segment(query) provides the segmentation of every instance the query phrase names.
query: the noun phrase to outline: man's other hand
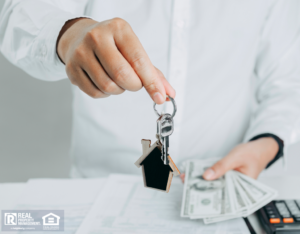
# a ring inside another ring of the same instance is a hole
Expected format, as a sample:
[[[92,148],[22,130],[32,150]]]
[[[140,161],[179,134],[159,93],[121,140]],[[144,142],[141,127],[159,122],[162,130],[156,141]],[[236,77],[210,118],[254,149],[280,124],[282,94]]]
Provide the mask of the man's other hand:
[[[203,177],[207,180],[213,180],[218,178],[223,175],[230,170],[235,170],[255,179],[258,177],[261,172],[267,165],[276,155],[279,149],[277,142],[273,138],[269,137],[259,138],[259,139],[238,145],[234,148],[222,159],[209,168],[204,172]],[[183,173],[181,176],[183,183],[185,175]]]

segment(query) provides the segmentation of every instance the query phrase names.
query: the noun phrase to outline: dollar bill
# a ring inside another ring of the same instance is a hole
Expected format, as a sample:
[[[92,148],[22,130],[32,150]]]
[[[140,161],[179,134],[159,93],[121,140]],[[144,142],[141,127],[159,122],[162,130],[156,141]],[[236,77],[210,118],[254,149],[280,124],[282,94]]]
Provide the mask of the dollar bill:
[[[211,159],[209,160],[189,160],[186,164],[186,172],[181,211],[181,217],[188,217],[192,219],[203,219],[204,223],[206,224],[223,221],[239,217],[244,217],[249,215],[267,204],[277,196],[277,191],[276,191],[249,177],[236,171],[229,171],[223,176],[213,181],[207,181],[202,176],[206,169],[213,165],[218,159]]]
[[[189,161],[185,180],[186,180],[184,193],[183,200],[183,211],[182,216],[184,217],[188,216],[192,218],[201,218],[218,215],[222,213],[225,208],[224,204],[225,200],[225,181],[224,177],[219,178],[218,180],[210,181],[205,180],[202,176],[205,170],[211,166],[211,163],[207,163],[195,161]]]

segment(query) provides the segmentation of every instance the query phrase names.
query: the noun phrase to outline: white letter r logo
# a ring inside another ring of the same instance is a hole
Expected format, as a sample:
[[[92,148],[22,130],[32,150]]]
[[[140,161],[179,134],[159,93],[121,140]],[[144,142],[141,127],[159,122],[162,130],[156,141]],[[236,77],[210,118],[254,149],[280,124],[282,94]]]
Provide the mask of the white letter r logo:
[[[6,225],[18,225],[16,224],[17,214],[15,213],[5,213],[5,217],[3,218],[5,218],[4,223]]]

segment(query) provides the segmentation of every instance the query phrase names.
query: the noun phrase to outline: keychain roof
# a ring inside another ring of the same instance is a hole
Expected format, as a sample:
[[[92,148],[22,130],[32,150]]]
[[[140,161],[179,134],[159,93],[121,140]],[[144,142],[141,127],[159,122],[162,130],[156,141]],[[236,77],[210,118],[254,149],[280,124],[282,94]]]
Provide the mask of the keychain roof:
[[[169,155],[168,156],[169,161],[169,165],[165,165],[161,158],[162,153],[161,152],[161,143],[157,140],[151,147],[151,140],[145,140],[141,140],[143,151],[143,155],[134,163],[138,168],[142,166],[142,171],[144,183],[145,187],[163,191],[168,193],[170,188],[173,176],[180,175],[180,172],[175,164]]]

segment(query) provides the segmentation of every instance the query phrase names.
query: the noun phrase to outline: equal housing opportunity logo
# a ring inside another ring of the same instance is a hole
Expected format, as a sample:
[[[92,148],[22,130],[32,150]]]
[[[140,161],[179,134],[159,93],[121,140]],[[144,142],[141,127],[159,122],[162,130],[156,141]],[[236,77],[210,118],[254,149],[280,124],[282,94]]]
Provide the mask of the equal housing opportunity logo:
[[[1,221],[2,231],[64,231],[64,210],[1,210]]]

